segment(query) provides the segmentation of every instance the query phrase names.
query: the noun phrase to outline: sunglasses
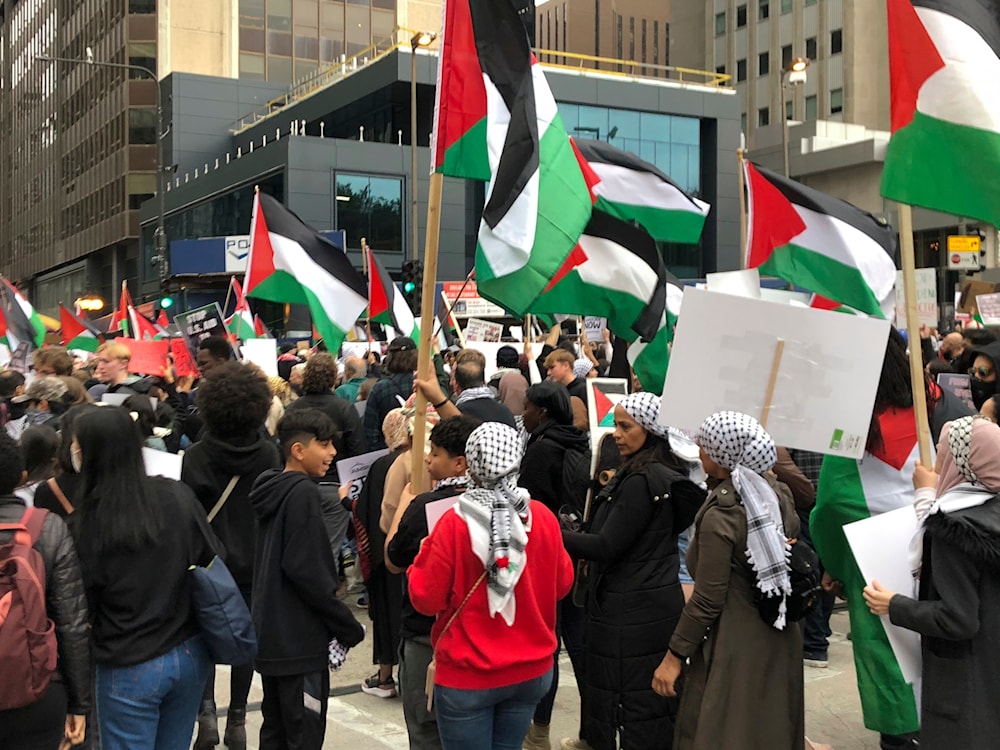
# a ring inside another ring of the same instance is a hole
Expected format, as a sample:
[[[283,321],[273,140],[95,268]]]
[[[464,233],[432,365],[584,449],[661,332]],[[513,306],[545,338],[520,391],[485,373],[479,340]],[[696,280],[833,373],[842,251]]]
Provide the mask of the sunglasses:
[[[995,371],[991,368],[985,367],[969,367],[968,373],[971,377],[975,377],[979,379],[984,379],[990,376]]]

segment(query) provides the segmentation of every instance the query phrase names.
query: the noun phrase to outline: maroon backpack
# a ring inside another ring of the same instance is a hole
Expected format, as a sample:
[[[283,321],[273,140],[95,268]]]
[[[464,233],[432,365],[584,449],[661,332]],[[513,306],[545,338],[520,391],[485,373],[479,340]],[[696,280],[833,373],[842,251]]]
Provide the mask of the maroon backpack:
[[[0,524],[0,532],[13,532],[12,538],[0,547],[0,661],[3,665],[4,676],[0,683],[0,710],[14,709],[34,703],[44,695],[56,667],[57,651],[54,624],[48,617],[46,607],[45,565],[42,556],[33,546],[38,540],[48,511],[28,507],[18,523]]]

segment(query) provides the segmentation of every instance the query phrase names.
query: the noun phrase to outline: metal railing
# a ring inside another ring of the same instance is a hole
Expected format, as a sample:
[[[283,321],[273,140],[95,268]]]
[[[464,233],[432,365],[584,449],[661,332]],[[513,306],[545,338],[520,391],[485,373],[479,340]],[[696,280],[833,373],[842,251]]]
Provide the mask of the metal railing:
[[[732,75],[676,66],[653,64],[641,61],[612,58],[555,50],[536,48],[534,52],[539,63],[548,68],[578,71],[592,71],[627,77],[650,78],[656,80],[670,80],[683,83],[705,85],[718,87],[727,85],[731,81]]]

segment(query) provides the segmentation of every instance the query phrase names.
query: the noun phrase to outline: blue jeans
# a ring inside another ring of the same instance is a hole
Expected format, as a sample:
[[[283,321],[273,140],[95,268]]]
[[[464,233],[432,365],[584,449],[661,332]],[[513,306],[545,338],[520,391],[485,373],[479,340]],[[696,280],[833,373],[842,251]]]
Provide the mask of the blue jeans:
[[[102,750],[188,750],[202,694],[211,665],[207,650],[200,635],[188,640],[162,655],[136,665],[121,667],[97,664],[96,686]]]
[[[476,690],[457,689],[436,685],[434,689],[434,703],[443,750],[520,750],[531,721],[536,705],[549,688],[553,674],[551,669],[540,677],[505,687]]]

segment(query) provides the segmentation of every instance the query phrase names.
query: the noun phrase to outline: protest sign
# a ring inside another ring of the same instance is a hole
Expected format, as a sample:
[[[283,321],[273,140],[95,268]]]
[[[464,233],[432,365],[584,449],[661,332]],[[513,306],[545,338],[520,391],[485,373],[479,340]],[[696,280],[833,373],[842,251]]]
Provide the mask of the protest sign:
[[[477,317],[482,318],[499,318],[507,316],[505,310],[497,305],[479,296],[476,283],[472,281],[458,281],[456,282],[442,282],[442,294],[450,307],[453,303],[452,313],[454,317],[461,318]]]
[[[623,378],[586,378],[588,405],[587,403],[591,446],[595,467],[598,453],[598,448],[601,438],[614,430],[614,408],[628,393],[628,381]]]
[[[734,295],[748,298],[759,299],[761,295],[759,272],[756,268],[737,271],[712,273],[706,274],[706,286],[710,291]]]
[[[342,486],[350,485],[349,498],[353,501],[359,496],[372,464],[381,457],[389,454],[389,449],[381,449],[350,458],[340,460],[336,462],[339,481]]]
[[[447,511],[453,508],[458,504],[459,496],[452,496],[437,500],[426,504],[424,510],[428,528],[428,535],[432,531],[436,525]]]
[[[920,325],[925,325],[937,328],[939,317],[937,299],[937,277],[935,268],[918,268],[915,272],[918,315]],[[897,326],[902,327],[906,324],[906,303],[903,292],[903,280],[902,271],[897,271],[895,306]]]
[[[876,579],[888,590],[912,597],[914,581],[910,565],[910,543],[919,527],[913,507],[908,506],[845,525],[843,529],[864,580],[869,584]],[[913,686],[916,705],[920,705],[922,659],[919,633],[892,624],[888,616],[882,616],[881,620],[905,681]],[[851,595],[860,595],[859,591]]]
[[[948,373],[940,373],[937,377],[937,383],[944,389],[951,392],[970,408],[974,412],[978,412],[973,401],[971,387],[971,379],[968,374]]]
[[[182,456],[145,447],[141,450],[147,476],[159,476],[180,481],[182,465]]]
[[[359,342],[344,342],[341,346],[341,352],[343,357],[352,356],[357,356],[363,359],[367,359],[369,351],[373,350],[381,354],[381,348],[378,342],[370,343],[366,341]]]
[[[265,338],[247,339],[241,346],[242,356],[245,362],[251,362],[260,367],[264,374],[270,377],[278,375],[277,362],[277,348],[275,339]]]
[[[199,343],[210,336],[217,335],[229,339],[229,333],[225,326],[221,309],[218,303],[216,303],[175,315],[174,322],[177,326],[186,343],[192,360],[196,360]]]
[[[584,325],[587,341],[594,343],[603,341],[603,333],[607,326],[607,319],[600,317],[586,316],[584,319]]]
[[[176,377],[197,376],[198,372],[195,362],[192,357],[183,338],[174,338],[170,340],[170,352],[172,356]]]
[[[863,456],[889,329],[888,321],[807,308],[688,288],[673,342],[660,413],[660,422],[685,430],[697,430],[705,418],[720,410],[736,410],[760,419],[767,413],[765,426],[778,445],[853,458]]]
[[[468,343],[489,342],[500,342],[503,331],[503,324],[475,318],[469,318],[465,331],[465,338]]]
[[[169,352],[169,340],[140,340],[121,338],[116,341],[128,347],[130,354],[128,369],[130,373],[142,375],[160,375],[167,364],[167,356]]]
[[[0,343],[0,368],[4,367],[10,362],[11,358],[11,353],[8,347],[4,344]]]
[[[976,296],[976,305],[983,325],[988,326],[996,326],[1000,325],[1000,293],[991,293]]]

